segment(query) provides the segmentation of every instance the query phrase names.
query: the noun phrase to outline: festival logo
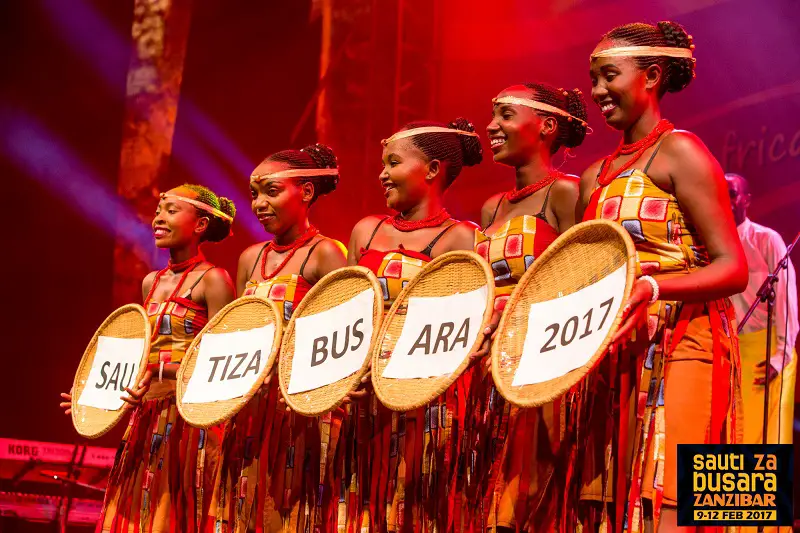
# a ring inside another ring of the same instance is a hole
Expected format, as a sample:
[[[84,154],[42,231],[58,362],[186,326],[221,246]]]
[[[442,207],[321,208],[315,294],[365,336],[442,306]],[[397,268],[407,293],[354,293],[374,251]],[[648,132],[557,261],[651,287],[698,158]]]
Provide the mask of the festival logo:
[[[703,445],[683,444],[678,446],[678,526],[784,526],[792,524],[792,488],[793,458],[791,445]]]

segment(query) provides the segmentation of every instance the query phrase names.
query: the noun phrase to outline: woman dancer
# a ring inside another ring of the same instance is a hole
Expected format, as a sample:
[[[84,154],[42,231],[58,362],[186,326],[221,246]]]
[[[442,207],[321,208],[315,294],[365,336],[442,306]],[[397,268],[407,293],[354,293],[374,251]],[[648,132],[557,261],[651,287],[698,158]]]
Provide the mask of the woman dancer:
[[[271,379],[227,425],[222,444],[222,455],[207,530],[217,531],[226,524],[230,531],[276,531],[294,532],[314,529],[321,518],[316,503],[317,486],[330,481],[326,467],[319,468],[320,440],[324,450],[336,448],[335,435],[331,438],[331,416],[320,419],[302,417],[286,410],[276,379]],[[245,296],[254,295],[269,299],[279,304],[283,320],[288,322],[294,310],[310,288],[328,273],[346,264],[344,245],[323,235],[309,222],[309,209],[318,198],[335,190],[339,177],[336,156],[329,147],[317,143],[300,150],[285,150],[269,156],[254,170],[250,180],[253,213],[274,239],[250,247],[241,254],[236,287]],[[313,483],[304,472],[306,466],[319,476]]]
[[[614,502],[613,512],[603,512],[601,520],[620,533],[626,516],[628,532],[641,531],[646,517],[651,518],[653,531],[676,531],[677,443],[736,443],[741,426],[738,422],[739,366],[733,309],[726,297],[742,291],[748,280],[747,266],[732,218],[725,179],[718,163],[695,134],[677,130],[661,115],[660,100],[665,93],[682,91],[694,78],[693,38],[676,22],[661,22],[655,25],[637,23],[617,27],[604,36],[591,55],[592,98],[599,105],[608,125],[624,133],[619,147],[609,156],[593,164],[581,177],[581,208],[586,207],[585,219],[602,218],[622,223],[636,243],[640,276],[624,309],[625,319],[614,340],[617,357],[611,356],[598,377],[608,384],[596,390],[588,453],[593,468],[584,468],[583,498]],[[610,382],[623,389],[618,398],[605,398]],[[611,445],[611,469],[606,464],[607,446]],[[609,401],[619,406],[609,414]]]
[[[348,262],[365,266],[376,273],[383,289],[385,309],[389,308],[404,286],[433,258],[450,251],[472,249],[476,227],[472,223],[453,220],[443,207],[443,195],[465,166],[477,165],[483,157],[480,142],[471,123],[460,117],[448,125],[431,122],[410,123],[383,143],[383,170],[379,177],[388,206],[397,213],[392,216],[368,216],[357,223],[351,235]],[[455,440],[445,437],[463,429],[457,427],[465,413],[451,410],[453,423],[445,419],[446,406],[452,407],[452,388],[429,406],[406,413],[395,413],[378,404],[376,396],[369,397],[370,405],[354,403],[350,405],[345,427],[348,446],[342,447],[339,459],[344,479],[351,481],[339,497],[338,526],[372,527],[373,531],[398,531],[414,523],[424,530],[443,529],[444,525],[436,522],[446,508],[448,495],[446,483],[455,471],[459,450],[452,449]],[[426,415],[434,418],[427,432],[424,425]],[[444,452],[445,448],[451,448],[452,456]],[[410,486],[418,487],[412,492],[405,489]],[[445,465],[445,455],[453,458]],[[369,509],[362,507],[362,502],[368,502]]]
[[[542,82],[508,87],[493,100],[493,118],[487,129],[495,162],[512,167],[516,170],[516,185],[513,190],[490,197],[482,209],[482,233],[478,233],[475,250],[488,261],[494,271],[496,286],[495,311],[501,313],[512,291],[529,266],[563,231],[573,225],[578,194],[578,179],[554,169],[552,158],[561,148],[579,147],[587,132],[586,107],[579,90],[557,89]],[[476,485],[468,489],[467,501],[473,493],[482,496],[480,506],[473,510],[476,528],[550,531],[555,512],[553,477],[561,430],[559,422],[562,408],[560,400],[539,408],[522,410],[506,404],[497,393],[489,376],[485,376],[475,393],[480,408],[473,409],[477,416],[470,431],[474,458],[470,477]],[[491,448],[497,444],[499,453],[493,453]]]
[[[197,531],[204,510],[203,491],[210,486],[218,452],[214,433],[188,426],[179,415],[175,401],[175,376],[181,360],[192,341],[211,317],[235,297],[233,284],[227,272],[207,262],[199,248],[202,241],[219,242],[229,235],[235,212],[233,203],[202,186],[184,185],[162,194],[152,225],[156,246],[170,250],[168,267],[146,275],[142,285],[144,304],[151,323],[152,333],[148,370],[143,381],[122,399],[135,407],[112,469],[98,531],[123,532],[138,531],[178,532]],[[61,394],[68,401],[61,405],[69,411],[70,395]]]

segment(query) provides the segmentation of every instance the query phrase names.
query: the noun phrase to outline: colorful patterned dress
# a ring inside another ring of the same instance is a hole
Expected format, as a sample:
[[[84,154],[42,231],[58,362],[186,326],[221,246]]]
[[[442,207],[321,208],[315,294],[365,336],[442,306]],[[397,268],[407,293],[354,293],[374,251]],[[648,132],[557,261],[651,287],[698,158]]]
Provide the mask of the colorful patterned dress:
[[[464,520],[475,530],[509,528],[527,531],[548,531],[554,510],[545,494],[553,493],[552,480],[556,455],[561,435],[560,414],[562,410],[560,400],[538,408],[522,409],[509,405],[499,394],[493,384],[491,377],[487,375],[476,381],[473,391],[475,417],[470,421],[469,434],[471,456],[468,461],[468,479],[464,490],[465,505],[471,502],[477,503]],[[490,236],[477,231],[475,251],[488,261],[495,275],[496,290],[495,309],[501,311],[522,276],[540,254],[558,237],[558,233],[547,221],[545,214],[550,192],[548,188],[542,208],[538,214],[517,216],[507,221]],[[492,225],[502,202],[502,197],[487,228]]]
[[[660,300],[650,306],[646,339],[640,339],[632,349],[641,352],[641,358],[609,357],[589,383],[593,406],[587,432],[588,445],[584,447],[582,498],[616,503],[616,524],[611,524],[607,513],[600,519],[610,531],[621,531],[624,520],[629,532],[643,531],[642,498],[652,499],[656,530],[662,504],[676,506],[677,490],[677,443],[736,443],[741,438],[739,361],[734,310],[728,298],[700,303],[689,303]],[[710,263],[705,246],[691,221],[682,210],[675,196],[659,188],[646,173],[658,150],[659,144],[645,168],[625,171],[610,183],[594,190],[585,219],[599,218],[619,222],[628,232],[636,245],[639,273],[643,275],[686,275]],[[613,397],[608,392],[612,383],[628,393]],[[630,482],[615,478],[614,469],[626,472]]]
[[[444,531],[447,527],[448,516],[452,515],[455,487],[453,480],[459,458],[460,440],[451,437],[460,435],[459,422],[465,415],[466,384],[470,373],[466,373],[440,397],[426,407],[403,413],[393,412],[379,403],[375,394],[366,402],[349,406],[342,432],[344,444],[337,455],[338,477],[343,481],[338,493],[338,516],[333,531],[346,532],[371,531],[408,531],[412,527],[417,531]],[[380,251],[369,248],[385,217],[376,227],[367,245],[362,249],[359,264],[372,270],[378,278],[383,292],[384,308],[386,312],[410,280],[418,274],[431,259],[433,247],[456,224],[451,224],[441,231],[421,253],[400,247],[396,250]]]
[[[166,380],[160,384],[155,376],[144,401],[132,414],[112,470],[101,517],[98,522],[98,532],[182,532],[199,531],[204,511],[204,495],[210,488],[218,456],[217,437],[212,430],[197,429],[186,424],[179,415],[175,399],[175,380]],[[165,302],[154,302],[151,298],[164,271],[158,273],[144,304],[153,332],[148,363],[153,366],[162,363],[179,363],[192,341],[208,321],[207,309],[191,300],[191,292],[210,268],[183,295],[179,296],[184,280],[196,266],[186,270],[172,295]]]
[[[335,450],[341,418],[337,413],[320,418],[308,418],[286,410],[285,404],[279,403],[281,393],[276,376],[267,387],[262,387],[245,407],[226,425],[221,447],[221,454],[206,532],[291,532],[314,531],[323,520],[321,512],[321,486],[332,484],[329,452]],[[317,244],[310,248],[298,274],[283,275],[264,281],[248,281],[243,296],[258,296],[278,303],[285,323],[290,320],[293,312],[312,286],[302,275],[307,261]],[[256,260],[257,265],[264,248]]]

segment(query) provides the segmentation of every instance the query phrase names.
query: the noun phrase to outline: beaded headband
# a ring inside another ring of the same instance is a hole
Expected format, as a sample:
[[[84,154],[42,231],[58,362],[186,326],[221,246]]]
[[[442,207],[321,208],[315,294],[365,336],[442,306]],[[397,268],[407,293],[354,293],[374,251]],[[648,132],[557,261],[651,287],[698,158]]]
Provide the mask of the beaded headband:
[[[577,121],[588,128],[588,123],[581,119],[572,115],[566,111],[557,107],[541,102],[535,100],[510,96],[503,96],[492,99],[492,104],[505,104],[520,105],[542,111],[558,114],[567,117],[570,121],[574,120]]]
[[[259,182],[271,178],[275,179],[280,178],[307,177],[326,176],[338,176],[340,171],[336,168],[329,168],[325,169],[290,169],[267,174],[257,175],[253,174],[250,178],[250,182]]]
[[[603,57],[642,57],[657,56],[679,58],[692,58],[694,44],[690,48],[668,47],[646,46],[630,46],[610,48],[599,52],[594,53],[589,57],[592,59]]]
[[[445,127],[435,126],[428,126],[426,127],[413,128],[408,130],[404,130],[396,133],[387,139],[383,139],[380,143],[384,146],[388,145],[390,142],[401,139],[427,133],[453,133],[461,135],[479,137],[478,133]]]
[[[160,198],[163,199],[174,199],[188,203],[199,209],[230,222],[233,222],[233,217],[205,203],[187,197],[171,194],[161,193]]]

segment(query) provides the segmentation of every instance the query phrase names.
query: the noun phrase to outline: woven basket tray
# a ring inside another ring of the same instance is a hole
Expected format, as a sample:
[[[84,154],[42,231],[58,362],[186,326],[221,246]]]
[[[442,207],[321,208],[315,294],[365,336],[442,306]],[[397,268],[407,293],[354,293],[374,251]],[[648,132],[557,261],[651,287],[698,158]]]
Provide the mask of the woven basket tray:
[[[522,407],[540,406],[559,398],[582,379],[605,355],[609,342],[619,327],[623,310],[621,306],[607,335],[601,346],[586,364],[555,379],[535,384],[511,386],[520,361],[527,332],[529,311],[531,304],[550,300],[573,293],[592,284],[625,265],[627,274],[623,301],[627,300],[635,280],[636,252],[631,238],[621,225],[603,220],[595,220],[578,224],[560,236],[533,264],[521,278],[506,305],[492,347],[492,373],[495,384],[502,396],[515,405]]]
[[[177,376],[177,406],[182,417],[190,424],[197,427],[206,428],[216,425],[233,417],[252,397],[260,387],[275,362],[280,346],[282,327],[279,311],[275,303],[269,300],[254,296],[243,296],[227,305],[214,316],[193,341],[182,360]],[[201,340],[206,333],[225,333],[248,330],[269,325],[275,324],[275,334],[271,352],[257,379],[247,394],[239,398],[203,403],[183,403],[183,398],[189,381],[194,372]]]
[[[138,375],[133,383],[138,383],[143,377],[146,371],[150,345],[151,328],[146,312],[140,305],[130,304],[117,309],[106,319],[95,333],[84,353],[74,379],[72,393],[72,419],[74,427],[81,436],[88,438],[97,438],[103,435],[113,428],[125,414],[124,407],[114,411],[81,405],[77,403],[86,384],[96,353],[98,340],[100,336],[130,339],[145,339]]]
[[[314,285],[295,310],[283,336],[279,366],[279,382],[282,393],[288,405],[295,411],[305,416],[318,416],[336,409],[342,402],[348,393],[356,389],[369,367],[370,357],[366,357],[360,370],[354,374],[328,385],[312,390],[289,395],[288,389],[295,352],[295,325],[297,319],[326,311],[350,299],[367,290],[372,290],[374,294],[373,317],[373,332],[370,341],[370,349],[376,344],[379,334],[383,308],[381,287],[375,275],[367,268],[355,266],[341,269],[331,272]]]
[[[488,296],[482,322],[475,342],[468,353],[476,351],[484,340],[483,330],[491,318],[493,305],[494,277],[488,264],[478,255],[470,251],[455,251],[441,255],[427,265],[402,291],[384,318],[380,333],[380,341],[375,346],[372,356],[372,383],[377,396],[386,407],[396,411],[408,411],[426,405],[445,391],[469,365],[469,357],[465,359],[453,374],[427,378],[395,379],[382,377],[404,325],[409,297],[440,297],[473,291],[483,286],[487,286]]]

